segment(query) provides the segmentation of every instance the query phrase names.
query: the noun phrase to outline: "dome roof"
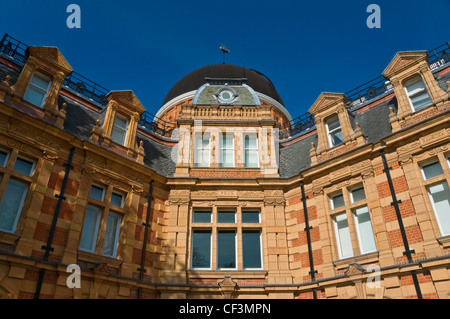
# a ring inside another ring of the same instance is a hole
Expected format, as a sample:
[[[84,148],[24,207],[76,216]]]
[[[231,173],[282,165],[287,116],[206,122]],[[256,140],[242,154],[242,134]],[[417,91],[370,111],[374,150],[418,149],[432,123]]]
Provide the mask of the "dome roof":
[[[246,79],[246,84],[251,87],[255,91],[261,93],[270,97],[284,105],[282,100],[269,78],[260,72],[252,69],[248,69],[243,67],[229,64],[217,64],[203,67],[192,72],[185,76],[173,86],[167,95],[162,105],[164,105],[173,99],[185,93],[197,90],[208,81],[205,80],[209,78],[218,79]]]

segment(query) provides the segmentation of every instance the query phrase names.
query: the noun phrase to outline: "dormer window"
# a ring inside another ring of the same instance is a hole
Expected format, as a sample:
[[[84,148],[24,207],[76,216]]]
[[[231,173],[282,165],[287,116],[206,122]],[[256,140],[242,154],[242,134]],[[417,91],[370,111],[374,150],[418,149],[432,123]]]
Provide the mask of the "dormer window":
[[[406,82],[404,85],[410,104],[412,108],[413,112],[419,111],[433,104],[424,82],[420,76],[417,76],[412,79]]]
[[[343,135],[340,124],[339,119],[337,116],[335,116],[326,121],[327,132],[329,141],[329,146],[332,147],[342,144],[344,141]]]
[[[111,140],[119,144],[124,145],[127,133],[128,126],[128,122],[127,118],[124,117],[119,115],[116,115],[114,122],[114,124],[111,136]]]
[[[43,106],[52,82],[48,77],[42,74],[35,72],[32,77],[29,84],[24,96],[24,100],[42,108]]]

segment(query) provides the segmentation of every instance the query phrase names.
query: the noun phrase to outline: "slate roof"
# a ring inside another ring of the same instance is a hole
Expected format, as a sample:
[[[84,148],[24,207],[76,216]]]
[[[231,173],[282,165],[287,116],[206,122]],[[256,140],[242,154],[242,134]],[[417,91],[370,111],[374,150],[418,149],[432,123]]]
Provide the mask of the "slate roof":
[[[163,105],[175,98],[185,93],[199,89],[203,85],[207,83],[206,78],[226,78],[230,79],[239,78],[247,78],[246,84],[250,86],[255,91],[266,95],[274,99],[283,105],[285,105],[270,79],[261,72],[235,65],[227,64],[217,64],[203,67],[190,73],[185,76],[174,85],[167,95],[163,103]]]
[[[397,108],[397,101],[395,97],[358,114],[356,111],[352,111],[351,122],[354,128],[355,122],[359,123],[363,133],[367,139],[367,143],[373,143],[391,134],[391,129],[389,121],[389,108],[393,107],[395,113]],[[97,119],[103,124],[106,108],[99,111],[93,110],[61,94],[58,100],[59,107],[66,103],[67,120],[65,121],[64,130],[83,141],[89,140],[91,131],[94,126]],[[317,148],[318,142],[317,133],[287,146],[280,145],[279,164],[279,173],[282,178],[288,178],[296,175],[300,172],[307,169],[311,166],[310,156],[311,142],[314,142]],[[137,135],[138,143],[142,140],[145,153],[144,164],[159,174],[166,177],[173,177],[175,170],[175,164],[171,156],[172,152],[177,153],[176,148],[156,141],[138,131]],[[13,85],[17,80],[19,72],[1,63],[0,64],[0,81],[4,81],[3,80],[7,74],[11,76],[10,84]],[[448,88],[446,82],[450,80],[450,72],[440,76],[435,72],[438,84],[446,92]],[[161,139],[161,138],[155,135],[156,139]],[[154,134],[150,132],[148,134]]]

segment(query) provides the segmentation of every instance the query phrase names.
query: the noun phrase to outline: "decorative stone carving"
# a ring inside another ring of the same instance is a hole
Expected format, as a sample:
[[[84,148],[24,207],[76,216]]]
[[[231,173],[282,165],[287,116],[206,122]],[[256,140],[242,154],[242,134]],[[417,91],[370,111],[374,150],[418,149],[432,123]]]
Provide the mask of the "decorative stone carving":
[[[107,263],[102,262],[98,264],[93,268],[94,273],[109,275],[114,271],[106,264]]]
[[[225,276],[223,280],[220,282],[218,282],[218,284],[222,293],[224,299],[232,299],[234,294],[238,287],[238,284],[234,281],[232,280],[231,276]]]
[[[97,143],[99,142],[99,138],[101,137],[102,131],[100,127],[100,120],[96,120],[96,122],[91,132],[90,139],[92,142]]]

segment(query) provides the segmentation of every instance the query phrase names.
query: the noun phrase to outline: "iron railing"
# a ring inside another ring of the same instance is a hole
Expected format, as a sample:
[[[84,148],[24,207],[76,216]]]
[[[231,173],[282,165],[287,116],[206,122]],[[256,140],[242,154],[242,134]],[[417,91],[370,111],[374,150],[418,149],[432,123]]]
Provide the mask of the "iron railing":
[[[393,90],[392,84],[382,76],[380,76],[359,86],[345,93],[348,100],[347,103],[347,107],[351,110],[373,99]],[[428,62],[432,72],[450,61],[450,42],[447,42],[434,49],[427,51],[430,57]],[[290,132],[291,136],[298,134],[307,130],[314,126],[315,122],[313,117],[310,113],[306,113],[291,121],[290,126]]]
[[[176,123],[168,122],[158,118],[154,115],[148,112],[144,112],[142,115],[138,124],[142,127],[148,130],[161,136],[167,137],[170,138],[171,136],[172,131],[176,128]]]
[[[73,70],[72,74],[65,78],[62,85],[74,91],[80,95],[104,107],[109,103],[106,97],[110,91],[97,83],[90,80]],[[10,57],[16,61],[19,65],[23,66],[27,60],[26,51],[28,47],[27,45],[7,34],[5,34],[0,43],[0,53]],[[160,135],[169,137],[175,127],[175,123],[170,123],[157,118],[152,114],[148,112],[144,112],[141,117],[139,124],[146,129]]]
[[[359,86],[345,93],[348,99],[347,107],[351,110],[373,99],[393,90],[392,84],[382,76],[378,77]],[[105,96],[110,92],[107,89],[77,73],[75,71],[63,81],[63,85],[77,92],[81,95],[105,107],[108,102]],[[0,52],[12,58],[22,65],[26,62],[26,50],[28,46],[7,34],[5,34],[0,44]],[[144,128],[157,134],[168,137],[177,125],[160,119],[148,112],[144,112],[141,117],[139,124]],[[432,71],[442,66],[450,61],[450,42],[447,42],[436,48],[428,51],[430,57],[428,62]],[[315,126],[315,121],[313,116],[307,112],[290,121],[286,135],[293,136],[309,130]]]

